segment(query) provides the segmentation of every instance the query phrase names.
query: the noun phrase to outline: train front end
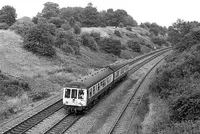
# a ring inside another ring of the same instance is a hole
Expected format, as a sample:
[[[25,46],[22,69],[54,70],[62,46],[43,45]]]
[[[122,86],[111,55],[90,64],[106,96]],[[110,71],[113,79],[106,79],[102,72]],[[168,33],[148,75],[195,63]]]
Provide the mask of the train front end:
[[[76,113],[80,112],[84,112],[83,111],[85,108],[87,104],[87,91],[88,90],[79,88],[65,87],[67,88],[63,88],[63,104],[64,104],[66,109],[70,112]]]

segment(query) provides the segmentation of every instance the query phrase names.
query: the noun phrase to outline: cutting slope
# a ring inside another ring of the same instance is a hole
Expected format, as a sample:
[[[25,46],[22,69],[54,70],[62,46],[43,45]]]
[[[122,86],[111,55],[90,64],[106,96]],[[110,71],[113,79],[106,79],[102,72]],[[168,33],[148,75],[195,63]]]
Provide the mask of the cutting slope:
[[[13,76],[32,76],[43,73],[43,72],[54,69],[58,69],[59,67],[53,64],[49,61],[45,59],[41,58],[41,59],[36,56],[33,54],[24,50],[22,47],[22,42],[23,42],[22,38],[13,32],[11,31],[5,31],[1,30],[0,33],[0,70],[3,72]]]

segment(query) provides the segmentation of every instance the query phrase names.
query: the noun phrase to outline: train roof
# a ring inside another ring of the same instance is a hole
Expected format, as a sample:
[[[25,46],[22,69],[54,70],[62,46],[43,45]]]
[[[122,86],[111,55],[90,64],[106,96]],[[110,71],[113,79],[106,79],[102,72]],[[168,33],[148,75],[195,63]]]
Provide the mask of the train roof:
[[[108,67],[112,68],[115,72],[116,71],[126,65],[130,63],[126,60],[122,60],[124,61],[119,61],[109,65]]]
[[[77,79],[74,81],[73,81],[66,85],[67,87],[82,88],[89,88],[95,84],[109,75],[113,73],[112,69],[108,68],[102,68],[102,69],[95,71],[89,74]]]

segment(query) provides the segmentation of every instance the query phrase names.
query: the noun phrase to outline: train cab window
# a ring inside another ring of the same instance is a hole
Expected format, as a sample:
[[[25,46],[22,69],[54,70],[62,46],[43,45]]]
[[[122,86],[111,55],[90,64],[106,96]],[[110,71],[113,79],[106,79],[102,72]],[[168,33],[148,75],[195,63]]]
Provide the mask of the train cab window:
[[[77,89],[72,89],[72,91],[71,98],[72,98],[76,99],[77,97]]]
[[[65,98],[70,98],[70,94],[71,90],[70,89],[66,89],[65,92]]]
[[[83,99],[84,98],[84,94],[83,90],[79,90],[78,97],[78,99]]]

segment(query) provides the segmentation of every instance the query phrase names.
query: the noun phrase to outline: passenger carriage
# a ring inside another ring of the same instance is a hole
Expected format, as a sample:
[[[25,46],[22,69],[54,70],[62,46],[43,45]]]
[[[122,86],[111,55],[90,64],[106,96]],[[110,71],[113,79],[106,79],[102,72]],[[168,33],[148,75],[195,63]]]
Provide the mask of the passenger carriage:
[[[129,69],[129,65],[127,61],[123,61],[110,65],[105,68],[101,69],[83,77],[76,80],[70,83],[64,88],[63,89],[63,103],[70,112],[74,112],[76,113],[79,111],[87,110],[90,106],[94,102],[100,98],[107,90],[117,82],[126,76]]]

